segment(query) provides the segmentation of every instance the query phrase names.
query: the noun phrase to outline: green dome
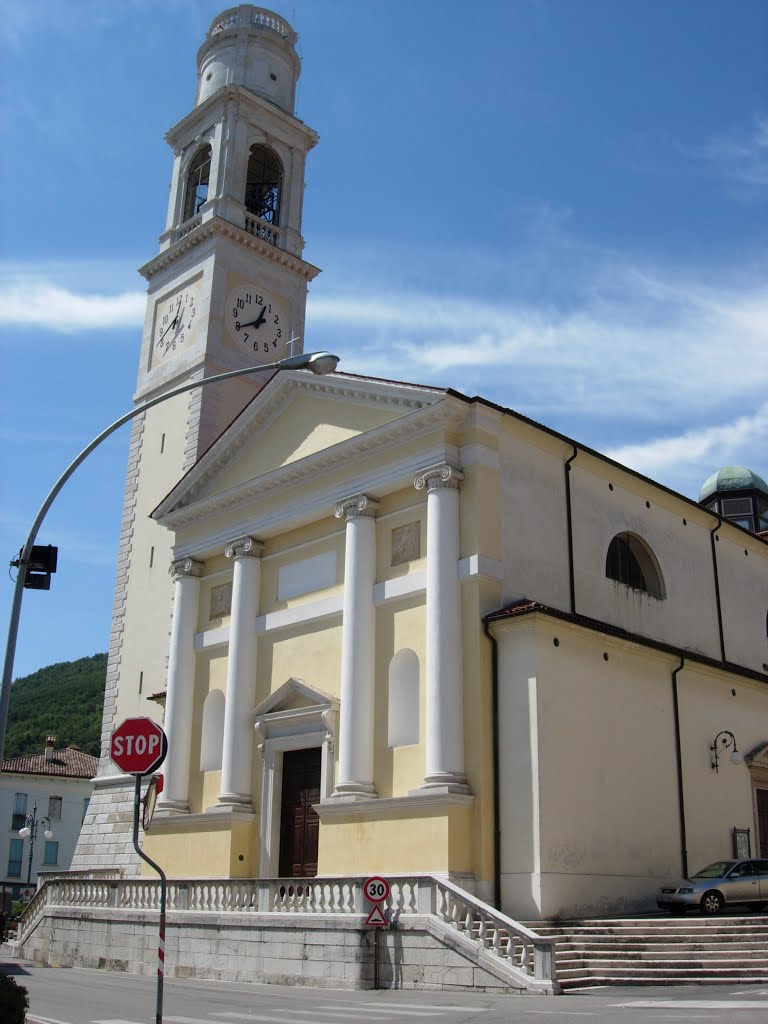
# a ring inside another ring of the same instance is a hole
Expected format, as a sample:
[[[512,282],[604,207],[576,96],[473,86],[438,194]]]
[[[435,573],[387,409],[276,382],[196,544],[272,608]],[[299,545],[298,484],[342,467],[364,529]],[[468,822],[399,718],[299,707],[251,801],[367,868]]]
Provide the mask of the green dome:
[[[743,466],[728,466],[720,469],[710,476],[701,487],[698,500],[700,504],[716,493],[731,491],[752,491],[757,490],[768,496],[768,484],[756,473]]]

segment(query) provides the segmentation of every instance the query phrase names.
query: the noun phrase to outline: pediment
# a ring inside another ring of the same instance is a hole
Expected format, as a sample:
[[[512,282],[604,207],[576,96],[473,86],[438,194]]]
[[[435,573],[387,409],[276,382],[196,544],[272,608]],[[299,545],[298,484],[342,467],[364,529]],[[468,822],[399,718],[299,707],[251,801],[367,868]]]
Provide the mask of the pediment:
[[[158,519],[199,502],[233,494],[263,479],[275,479],[320,456],[344,458],[344,449],[363,436],[373,435],[446,398],[443,390],[338,374],[320,378],[304,372],[279,374],[254,398],[250,404],[158,506],[153,515]]]
[[[338,705],[338,698],[297,678],[291,677],[256,707],[254,713],[256,720],[281,712],[323,707],[332,708]]]
[[[751,768],[758,768],[768,771],[768,741],[764,741],[745,754],[744,761]]]

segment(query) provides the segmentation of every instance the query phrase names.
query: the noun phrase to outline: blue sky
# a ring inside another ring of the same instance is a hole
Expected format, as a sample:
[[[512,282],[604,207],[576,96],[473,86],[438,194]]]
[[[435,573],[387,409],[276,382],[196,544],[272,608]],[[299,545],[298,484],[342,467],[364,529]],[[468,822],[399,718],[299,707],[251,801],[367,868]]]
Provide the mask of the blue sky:
[[[297,29],[303,65],[296,111],[322,138],[309,160],[304,222],[305,258],[324,269],[310,290],[305,347],[339,352],[343,369],[457,388],[514,408],[694,498],[702,481],[721,464],[743,463],[768,478],[768,214],[768,4],[760,0],[432,0],[296,0],[271,5]],[[216,0],[1,0],[0,52],[4,150],[0,173],[0,359],[4,385],[0,421],[0,552],[10,561],[53,481],[82,446],[131,406],[144,308],[144,283],[135,270],[155,253],[166,211],[172,156],[162,136],[192,108],[196,52],[213,17],[227,5]],[[16,662],[17,674],[107,648],[127,441],[124,431],[93,454],[60,495],[39,538],[60,547],[59,570],[50,593],[26,592]],[[12,584],[0,585],[0,623],[6,623]]]

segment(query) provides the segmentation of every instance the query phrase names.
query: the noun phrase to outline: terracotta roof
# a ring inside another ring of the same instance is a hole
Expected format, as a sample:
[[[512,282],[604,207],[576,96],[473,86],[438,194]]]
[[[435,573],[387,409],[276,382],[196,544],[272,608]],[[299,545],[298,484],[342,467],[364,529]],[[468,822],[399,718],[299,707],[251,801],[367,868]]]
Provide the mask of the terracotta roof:
[[[2,771],[27,774],[76,778],[91,778],[95,776],[97,770],[99,759],[73,747],[68,747],[54,750],[52,759],[46,762],[44,753],[13,758],[5,760],[2,765]]]

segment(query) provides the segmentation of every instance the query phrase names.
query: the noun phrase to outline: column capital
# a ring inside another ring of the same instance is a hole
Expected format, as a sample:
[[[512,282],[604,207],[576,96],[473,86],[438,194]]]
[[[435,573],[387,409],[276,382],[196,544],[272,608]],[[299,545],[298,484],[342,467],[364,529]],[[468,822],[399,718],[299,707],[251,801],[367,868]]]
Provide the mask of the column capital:
[[[375,499],[374,499],[363,493],[359,493],[341,499],[334,505],[334,516],[337,518],[344,518],[348,520],[352,518],[365,517],[374,518],[379,504]]]
[[[203,563],[188,557],[172,561],[169,570],[169,574],[174,580],[187,577],[198,578],[202,576],[203,570]]]
[[[414,485],[417,490],[425,489],[430,490],[441,488],[458,489],[461,482],[464,478],[464,474],[455,466],[447,462],[442,462],[423,469],[417,474],[414,480]]]
[[[225,556],[228,558],[250,557],[259,558],[263,550],[263,545],[253,537],[248,536],[244,536],[230,541],[225,548]]]

